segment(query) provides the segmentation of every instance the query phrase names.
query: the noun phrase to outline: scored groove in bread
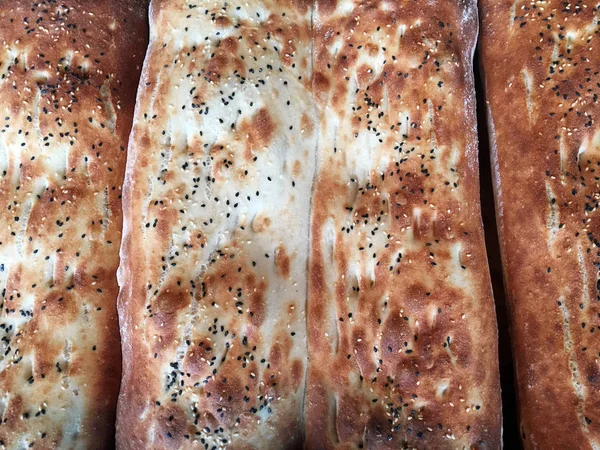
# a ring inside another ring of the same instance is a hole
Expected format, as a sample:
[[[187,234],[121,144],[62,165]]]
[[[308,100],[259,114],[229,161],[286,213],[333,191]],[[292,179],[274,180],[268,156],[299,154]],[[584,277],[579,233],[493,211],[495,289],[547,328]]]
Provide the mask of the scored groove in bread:
[[[121,254],[119,311],[122,325],[124,372],[117,422],[117,444],[122,448],[297,448],[500,447],[501,426],[495,320],[478,203],[477,149],[471,60],[477,28],[473,1],[430,2],[426,7],[407,1],[220,1],[207,4],[174,0],[157,0],[150,7],[150,43],[141,80],[124,192],[124,238]]]
[[[99,2],[70,0],[53,1],[0,0],[0,279],[1,301],[0,326],[0,445],[4,448],[108,448],[114,444],[114,424],[121,363],[116,303],[118,290],[116,274],[121,230],[121,188],[137,83],[147,38],[144,2],[132,0]]]
[[[481,5],[482,33],[481,37],[482,65],[485,81],[499,233],[507,290],[520,410],[520,432],[525,448],[600,448],[600,349],[597,343],[599,319],[600,217],[597,213],[599,196],[600,134],[596,119],[600,111],[600,54],[598,50],[600,35],[600,8],[597,2],[482,0]]]

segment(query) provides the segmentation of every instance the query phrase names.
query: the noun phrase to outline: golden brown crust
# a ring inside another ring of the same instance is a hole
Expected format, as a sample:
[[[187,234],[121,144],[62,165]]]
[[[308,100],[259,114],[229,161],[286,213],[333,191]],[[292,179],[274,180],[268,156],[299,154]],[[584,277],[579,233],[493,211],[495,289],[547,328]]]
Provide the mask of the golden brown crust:
[[[498,222],[510,311],[520,407],[520,430],[525,447],[533,449],[598,448],[600,444],[600,350],[597,340],[600,313],[598,285],[600,218],[596,212],[599,186],[596,172],[600,163],[600,131],[595,121],[600,111],[600,54],[598,50],[600,8],[592,2],[482,0],[481,5],[482,33],[482,61],[485,78]]]
[[[125,232],[120,273],[124,373],[116,436],[120,448],[186,448],[195,446],[249,448],[308,448],[453,448],[457,446],[499,448],[501,429],[495,322],[478,205],[477,156],[471,58],[476,32],[475,10],[470,3],[434,3],[422,14],[409,2],[322,3],[275,1],[253,2],[225,1],[192,8],[177,0],[159,0],[151,7],[151,41],[141,83],[124,193]],[[305,372],[310,362],[309,381],[305,391]]]
[[[317,175],[313,195],[308,312],[309,366],[305,416],[307,448],[364,448],[375,449],[410,448],[499,448],[501,444],[501,422],[497,351],[497,333],[479,209],[476,128],[471,58],[477,31],[474,2],[453,1],[410,2],[333,0],[316,2],[314,25],[314,93],[318,103],[320,126]]]
[[[121,233],[121,186],[125,165],[125,148],[133,114],[134,96],[146,41],[144,2],[134,0],[86,1],[70,0],[52,1],[2,0],[0,4],[0,114],[2,118],[0,137],[0,283],[2,306],[0,317],[0,444],[5,448],[110,448],[114,443],[114,419],[120,376],[119,334],[116,308],[118,251]]]
[[[194,6],[180,0],[162,0],[151,5],[151,38],[141,81],[124,192],[124,240],[122,252],[120,308],[124,362],[123,385],[118,407],[117,444],[120,448],[212,448],[261,449],[301,447],[302,407],[306,362],[305,303],[310,194],[316,138],[310,89],[310,15],[306,6],[283,0],[252,2],[226,0]]]

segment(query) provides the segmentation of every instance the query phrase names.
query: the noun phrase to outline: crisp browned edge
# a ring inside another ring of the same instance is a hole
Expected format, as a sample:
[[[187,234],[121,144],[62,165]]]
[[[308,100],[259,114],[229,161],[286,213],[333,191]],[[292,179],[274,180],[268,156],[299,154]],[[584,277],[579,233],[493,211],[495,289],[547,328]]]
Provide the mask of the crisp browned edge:
[[[123,228],[120,255],[120,263],[117,275],[120,290],[117,302],[120,328],[122,359],[122,371],[120,391],[117,404],[115,432],[116,448],[123,449],[145,448],[141,440],[136,440],[145,431],[136,418],[137,412],[137,400],[143,392],[139,385],[144,376],[143,369],[136,373],[135,349],[139,340],[133,330],[135,323],[135,298],[144,295],[144,291],[134,284],[134,280],[139,279],[143,269],[139,258],[137,258],[133,235],[140,234],[130,226],[134,222],[133,205],[135,201],[133,171],[140,153],[138,149],[136,128],[134,123],[129,134],[127,163],[123,185],[122,203],[123,219]],[[145,89],[145,85],[149,80],[149,57],[157,43],[153,38],[153,29],[160,7],[161,0],[141,0],[149,5],[147,25],[149,39],[135,99],[134,121],[139,115],[142,105],[141,98]]]
[[[478,127],[486,124],[479,124],[477,119],[474,56],[481,34],[481,28],[479,24],[479,15],[478,0],[459,0],[463,10],[463,30],[465,30],[465,47],[462,53],[463,63],[467,70],[465,76],[466,83],[465,92],[471,100],[465,112],[467,117],[473,125],[471,132],[471,145],[468,145],[465,155],[470,162],[469,166],[472,170],[471,179],[472,192],[471,197],[474,204],[473,208],[479,224],[477,238],[485,261],[484,276],[487,287],[487,301],[493,317],[493,336],[483,336],[495,340],[493,345],[494,351],[492,362],[495,373],[495,381],[494,386],[496,406],[489,409],[497,411],[495,417],[489,417],[489,424],[499,431],[491,443],[492,448],[503,448],[503,432],[502,409],[498,348],[498,327],[495,309],[487,250],[485,242],[482,213],[480,194],[481,190],[480,184]],[[465,25],[466,21],[471,21],[471,25]]]
[[[499,180],[500,176],[498,166],[497,151],[497,147],[494,129],[494,122],[492,117],[490,105],[487,99],[487,90],[483,60],[483,52],[481,40],[479,40],[479,48],[478,52],[481,57],[478,69],[484,91],[483,96],[485,104],[481,106],[484,110],[486,122],[478,125],[482,127],[487,127],[488,134],[489,156],[490,160],[492,184],[494,197],[494,206],[496,226],[498,235],[498,244],[501,261],[502,275],[502,280],[504,287],[504,291],[508,293],[508,287],[505,262],[505,242],[503,238],[502,204],[500,184]],[[506,306],[509,319],[508,327],[509,335],[512,335],[512,311],[510,302],[506,301]],[[518,351],[514,339],[510,340],[513,356]],[[520,413],[520,408],[518,396],[516,396],[517,406],[517,417]]]
[[[144,49],[147,44],[147,29],[146,12],[149,0],[110,0],[120,5],[118,8],[124,11],[129,10],[132,17],[128,22],[131,27],[137,28],[128,34],[120,36],[119,52],[125,52],[117,61],[117,73],[121,74],[128,83],[123,83],[121,97],[126,107],[121,115],[121,122],[123,145],[127,147],[127,139],[133,124],[133,113],[136,103],[135,91],[139,74],[139,70],[131,74],[127,74],[127,69],[134,66],[131,60],[131,55],[137,56],[137,64],[141,63],[141,56],[145,53]],[[111,394],[114,399],[112,412],[110,418],[111,422],[108,430],[110,438],[108,444],[109,448],[115,448],[115,431],[118,395],[121,387],[123,355],[120,343],[120,322],[117,309],[117,298],[115,298],[114,308],[115,310],[116,334],[113,340],[114,346],[106,350],[117,353],[121,364],[116,375],[117,379]],[[122,203],[121,212],[121,226],[123,222],[124,205]],[[99,391],[99,396],[104,397],[107,392]]]
[[[514,359],[518,361],[522,352],[521,346],[514,337],[513,329],[516,321],[513,305],[516,300],[510,296],[512,283],[510,281],[509,271],[506,264],[507,252],[506,240],[504,236],[504,220],[503,213],[504,205],[502,199],[501,176],[499,167],[498,152],[498,148],[495,131],[495,123],[493,117],[491,106],[487,98],[489,90],[486,81],[483,57],[483,48],[484,44],[481,40],[481,76],[486,98],[485,101],[485,113],[487,124],[480,124],[488,127],[489,147],[494,199],[495,216],[501,261],[504,288],[507,296],[506,307],[509,320],[508,328],[511,339],[512,352]],[[517,411],[516,411],[519,428],[522,420],[522,396],[518,394],[519,388],[523,381],[519,379],[519,374],[516,363],[513,368],[515,372],[515,384],[514,388],[517,392],[516,399]],[[517,434],[521,435],[520,429]]]
[[[130,74],[128,70],[136,67],[132,62],[132,55],[141,60],[140,56],[144,54],[144,48],[147,43],[147,32],[146,21],[141,19],[145,17],[148,0],[110,0],[106,0],[109,11],[113,11],[111,5],[118,4],[114,8],[119,12],[128,13],[127,17],[130,28],[136,27],[127,34],[123,33],[118,37],[119,45],[117,51],[121,57],[117,57],[116,72],[121,75],[124,81],[120,91],[120,98],[125,106],[118,120],[118,125],[121,129],[122,144],[125,145],[133,123],[133,112],[136,100],[134,92],[136,88],[138,71]],[[104,425],[97,425],[87,444],[95,448],[114,448],[115,442],[115,431],[117,400],[121,384],[122,366],[122,353],[120,345],[120,325],[117,313],[117,297],[114,304],[115,317],[113,330],[107,330],[109,345],[105,347],[105,359],[114,359],[115,372],[111,374],[114,379],[106,379],[96,392],[99,399],[110,397],[112,406]],[[83,4],[95,3],[84,0],[77,0]],[[123,221],[123,215],[120,219],[122,225]]]

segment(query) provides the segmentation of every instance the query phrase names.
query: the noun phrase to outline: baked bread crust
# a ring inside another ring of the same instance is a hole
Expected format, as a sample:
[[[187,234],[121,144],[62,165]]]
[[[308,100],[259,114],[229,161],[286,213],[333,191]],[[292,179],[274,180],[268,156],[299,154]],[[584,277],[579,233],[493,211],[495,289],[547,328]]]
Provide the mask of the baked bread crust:
[[[479,207],[478,159],[472,58],[477,32],[476,6],[474,1],[388,1],[317,0],[314,15],[315,59],[313,85],[319,111],[318,167],[313,195],[308,313],[309,367],[306,400],[306,448],[410,448],[501,448],[501,411],[497,351],[497,331]]]
[[[119,299],[124,365],[117,423],[117,445],[124,449],[208,447],[242,449],[299,448],[302,443],[302,411],[306,361],[305,310],[310,197],[316,140],[310,78],[310,9],[303,1],[211,2],[196,6],[180,1],[161,0],[151,3],[149,46],[140,85],[124,191],[124,232]]]
[[[597,338],[600,312],[598,276],[600,223],[597,211],[599,186],[597,173],[600,162],[600,131],[595,121],[600,112],[600,53],[598,49],[600,11],[596,3],[585,2],[481,0],[480,13],[482,22],[481,51],[485,82],[499,232],[511,322],[520,414],[520,430],[525,449],[599,448],[600,444],[600,350]]]
[[[435,1],[424,10],[411,2],[342,2],[229,1],[191,8],[182,1],[159,0],[151,6],[151,39],[141,82],[124,191],[124,236],[120,274],[124,373],[118,413],[117,442],[120,448],[190,448],[194,445],[239,448],[399,448],[500,447],[501,425],[495,320],[479,207],[474,95],[471,61],[477,28],[473,3]],[[347,76],[356,81],[357,95],[348,88]],[[384,362],[372,359],[374,345]]]
[[[125,167],[127,139],[130,131],[137,82],[147,38],[144,1],[131,0],[38,2],[23,0],[0,0],[0,113],[2,120],[0,135],[0,285],[2,305],[0,316],[0,444],[5,448],[111,448],[114,444],[114,426],[121,362],[116,304],[118,290],[116,274],[121,233],[121,186]]]

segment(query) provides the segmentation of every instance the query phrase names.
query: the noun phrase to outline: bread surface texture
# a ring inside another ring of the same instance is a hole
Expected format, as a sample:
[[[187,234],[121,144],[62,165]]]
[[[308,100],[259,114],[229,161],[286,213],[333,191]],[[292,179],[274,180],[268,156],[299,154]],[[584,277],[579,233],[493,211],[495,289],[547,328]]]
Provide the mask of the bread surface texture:
[[[191,448],[195,446],[266,449],[301,447],[303,394],[307,364],[305,311],[309,238],[309,214],[316,139],[310,70],[310,8],[300,3],[277,1],[244,2],[232,1],[197,6],[176,0],[153,2],[150,17],[150,43],[140,86],[124,195],[125,235],[122,251],[120,308],[124,358],[124,373],[116,437],[121,448]]]
[[[472,58],[477,32],[477,14],[474,1],[433,1],[429,2],[337,0],[315,2],[313,90],[318,108],[319,137],[312,207],[308,310],[309,364],[305,408],[307,448],[360,448],[379,449],[416,448],[500,448],[501,426],[497,352],[497,331],[483,236],[479,203],[478,160]]]
[[[97,449],[114,447],[114,424],[121,369],[121,357],[116,305],[118,290],[116,275],[122,224],[121,188],[126,162],[126,146],[131,125],[137,84],[146,45],[146,7],[142,1],[51,1],[1,0],[0,5],[0,235],[0,279],[1,301],[0,324],[0,445],[4,448],[66,448]]]
[[[178,0],[158,0],[150,8],[150,43],[141,80],[124,190],[124,234],[119,275],[124,372],[116,429],[119,448],[345,449],[430,448],[500,448],[501,425],[495,320],[479,210],[477,156],[472,57],[478,27],[474,2],[434,1],[423,5],[408,1],[222,1],[203,4]]]
[[[526,449],[598,448],[600,444],[600,346],[597,339],[599,320],[600,217],[598,213],[600,156],[600,130],[598,126],[600,83],[600,10],[596,2],[529,1],[481,0],[480,5],[482,66],[485,79],[498,224],[511,323],[520,409],[520,433]]]

